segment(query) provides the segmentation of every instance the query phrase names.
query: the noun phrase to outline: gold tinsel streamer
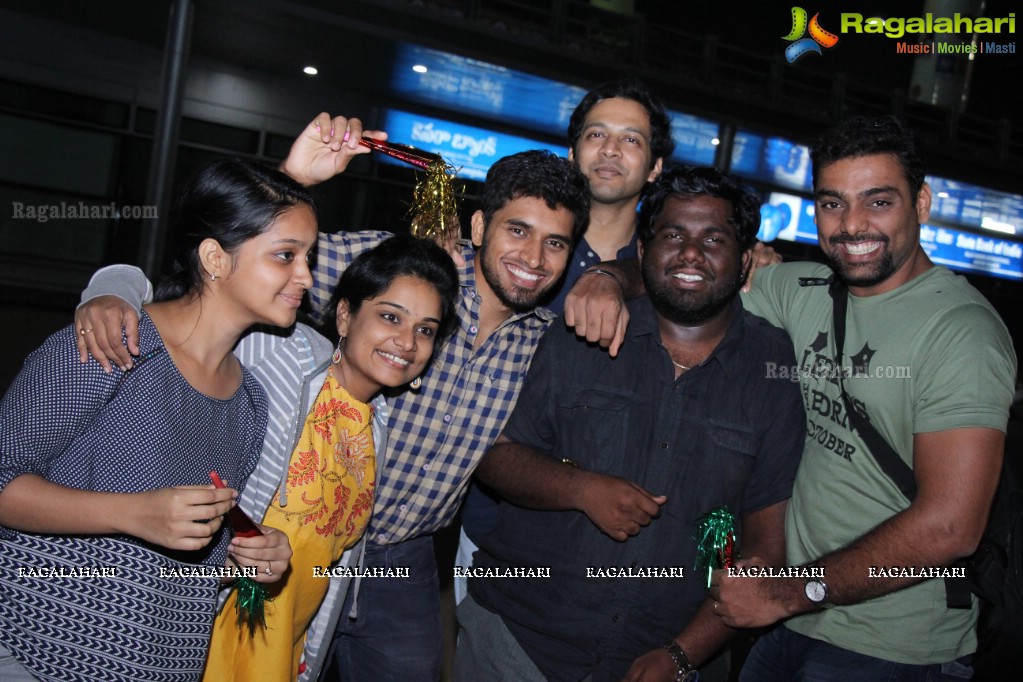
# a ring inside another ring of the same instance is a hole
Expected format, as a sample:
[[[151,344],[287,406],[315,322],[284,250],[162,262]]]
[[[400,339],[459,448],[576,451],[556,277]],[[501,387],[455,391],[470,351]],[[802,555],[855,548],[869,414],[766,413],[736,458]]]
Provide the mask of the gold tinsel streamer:
[[[456,169],[443,160],[438,158],[429,164],[423,177],[416,184],[410,209],[412,235],[417,237],[430,239],[442,244],[460,238],[460,226],[457,215],[459,194],[452,182]]]

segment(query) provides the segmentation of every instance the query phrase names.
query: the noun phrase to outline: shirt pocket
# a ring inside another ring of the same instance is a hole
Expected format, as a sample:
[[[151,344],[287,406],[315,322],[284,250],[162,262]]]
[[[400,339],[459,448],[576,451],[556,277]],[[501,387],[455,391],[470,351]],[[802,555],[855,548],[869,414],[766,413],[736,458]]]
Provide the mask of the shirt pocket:
[[[690,504],[677,505],[665,504],[665,512],[674,515],[696,512],[699,516],[717,507],[724,506],[737,517],[742,514],[741,503],[744,497],[747,484],[752,475],[758,450],[758,440],[756,431],[732,421],[711,418],[705,420],[700,428],[702,432],[692,442],[703,444],[691,451],[687,465],[679,473],[683,478],[678,483],[678,489],[691,500]],[[687,519],[691,526],[695,519]]]
[[[556,412],[559,435],[556,451],[585,469],[619,475],[620,460],[625,457],[626,435],[628,428],[629,409],[633,396],[626,392],[609,391],[605,389],[575,389],[567,391]]]

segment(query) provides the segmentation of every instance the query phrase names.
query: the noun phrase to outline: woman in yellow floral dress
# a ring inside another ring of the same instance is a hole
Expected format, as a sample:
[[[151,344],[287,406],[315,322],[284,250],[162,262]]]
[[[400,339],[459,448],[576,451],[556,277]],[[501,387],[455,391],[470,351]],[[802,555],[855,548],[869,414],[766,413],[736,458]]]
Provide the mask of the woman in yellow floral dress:
[[[276,475],[280,479],[264,513],[252,515],[287,534],[294,554],[287,573],[271,588],[265,608],[266,626],[252,629],[240,622],[236,610],[237,594],[232,591],[215,622],[204,680],[212,682],[231,680],[295,681],[308,627],[327,593],[330,566],[361,537],[372,514],[375,473],[372,402],[383,388],[414,384],[430,359],[436,342],[452,329],[459,279],[449,256],[432,242],[399,235],[358,256],[342,275],[338,287],[339,302],[336,308],[336,328],[341,340],[327,364],[327,371],[285,467],[275,461],[268,446],[239,503],[251,513],[261,482]]]

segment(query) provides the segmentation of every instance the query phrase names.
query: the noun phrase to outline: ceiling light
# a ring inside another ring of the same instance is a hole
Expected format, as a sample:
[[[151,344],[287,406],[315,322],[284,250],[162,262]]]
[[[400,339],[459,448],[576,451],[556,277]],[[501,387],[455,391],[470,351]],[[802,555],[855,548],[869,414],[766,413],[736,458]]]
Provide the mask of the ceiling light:
[[[307,66],[303,68],[303,72],[308,75],[313,76],[318,75],[318,69],[314,66]]]

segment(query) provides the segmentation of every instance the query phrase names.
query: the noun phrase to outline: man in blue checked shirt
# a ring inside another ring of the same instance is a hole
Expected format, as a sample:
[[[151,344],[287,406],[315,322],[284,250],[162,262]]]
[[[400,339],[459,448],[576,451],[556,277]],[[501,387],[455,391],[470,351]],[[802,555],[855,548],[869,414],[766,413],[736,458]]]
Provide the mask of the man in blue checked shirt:
[[[563,276],[570,250],[587,225],[589,202],[586,179],[572,164],[549,153],[537,151],[517,154],[498,161],[488,172],[481,207],[471,218],[473,248],[465,248],[458,327],[437,352],[418,389],[390,398],[389,440],[382,459],[374,515],[368,529],[363,567],[409,567],[410,579],[366,580],[350,592],[335,638],[335,655],[341,675],[353,679],[436,680],[442,663],[438,579],[431,534],[451,522],[464,496],[470,476],[480,458],[497,437],[513,407],[537,342],[554,317],[537,303]],[[297,140],[283,168],[306,185],[332,177],[337,158],[352,151],[343,139],[349,122],[320,115]],[[341,271],[354,257],[389,235],[382,232],[321,234],[311,297],[315,309],[326,305]]]

